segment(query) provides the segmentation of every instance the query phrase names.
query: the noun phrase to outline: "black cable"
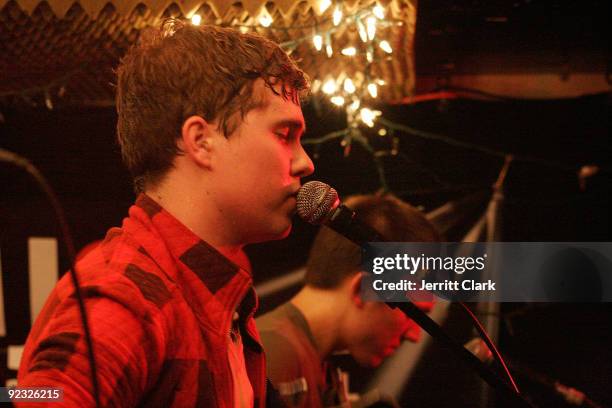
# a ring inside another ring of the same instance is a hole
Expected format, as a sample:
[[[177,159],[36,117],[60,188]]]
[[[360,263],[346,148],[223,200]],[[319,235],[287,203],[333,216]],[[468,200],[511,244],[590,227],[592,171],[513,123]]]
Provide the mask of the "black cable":
[[[85,307],[80,288],[78,277],[75,270],[76,254],[73,240],[66,219],[64,211],[54,191],[44,177],[30,161],[23,157],[15,153],[0,148],[0,161],[6,162],[14,165],[24,170],[34,178],[49,200],[55,213],[60,229],[60,234],[68,255],[70,264],[69,271],[73,284],[78,305],[88,351],[88,358],[91,371],[91,378],[95,403],[97,407],[101,407],[100,400],[95,355]]]

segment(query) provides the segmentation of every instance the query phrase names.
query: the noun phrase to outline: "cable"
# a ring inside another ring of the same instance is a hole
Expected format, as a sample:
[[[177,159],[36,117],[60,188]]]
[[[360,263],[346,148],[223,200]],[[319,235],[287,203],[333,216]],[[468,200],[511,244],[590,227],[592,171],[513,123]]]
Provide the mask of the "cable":
[[[85,307],[80,288],[78,277],[75,270],[76,254],[73,240],[66,219],[64,211],[54,191],[44,177],[30,161],[23,157],[15,153],[0,148],[0,161],[9,163],[23,169],[34,178],[49,200],[55,213],[60,229],[60,233],[69,258],[70,266],[69,271],[73,284],[78,305],[88,351],[88,358],[91,371],[91,378],[95,403],[97,407],[101,407],[100,400],[95,355]]]
[[[476,329],[479,333],[484,342],[485,342],[495,358],[502,366],[510,382],[517,394],[521,394],[520,393],[519,389],[504,360],[497,348],[488,335],[477,318],[469,308],[462,302],[456,302],[459,303],[472,320]]]

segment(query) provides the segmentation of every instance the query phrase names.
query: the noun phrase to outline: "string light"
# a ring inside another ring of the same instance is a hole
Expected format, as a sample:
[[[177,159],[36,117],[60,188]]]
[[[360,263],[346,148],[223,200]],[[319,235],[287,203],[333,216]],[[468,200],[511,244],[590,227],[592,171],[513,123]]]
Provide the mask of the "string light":
[[[331,0],[321,0],[321,1],[319,4],[319,9],[320,13],[322,13],[324,12],[331,6],[332,2]]]
[[[372,63],[373,61],[373,55],[372,51],[368,50],[366,53],[366,59],[368,63]]]
[[[391,54],[393,50],[392,49],[388,41],[387,40],[384,40],[380,41],[379,45],[382,50],[389,54]]]
[[[313,42],[314,46],[317,51],[321,51],[323,43],[323,37],[319,34],[317,34],[313,36]]]
[[[334,10],[332,16],[333,25],[336,26],[338,26],[342,20],[343,14],[342,10],[340,5],[337,5]]]
[[[346,78],[348,79],[345,79],[343,87],[345,91],[346,92],[350,94],[354,93],[356,90],[355,84],[353,82],[350,78]]]
[[[378,4],[377,3],[373,10],[372,10],[375,17],[381,20],[383,20],[385,16],[384,12],[384,8]]]
[[[363,24],[360,19],[357,19],[356,22],[358,29],[358,31],[360,38],[364,43],[367,42],[368,38],[368,36],[366,28]]]
[[[360,117],[361,121],[369,127],[373,127],[374,125],[374,121],[377,117],[381,115],[381,111],[376,110],[372,110],[368,108],[362,108],[360,111]]]
[[[333,94],[335,91],[336,93],[337,87],[335,82],[333,79],[329,79],[323,84],[322,88],[321,88],[324,93],[329,94]]]
[[[376,34],[376,28],[377,20],[375,17],[371,16],[366,19],[366,27],[367,37],[370,41],[373,40]]]
[[[360,100],[356,98],[352,101],[352,103],[348,106],[348,110],[349,112],[353,112],[357,111],[358,108],[359,110],[360,104]]]
[[[196,26],[199,26],[201,23],[202,18],[201,17],[199,14],[194,14],[191,18],[191,23]]]
[[[331,97],[330,99],[332,103],[338,106],[342,106],[345,104],[345,100],[344,97],[336,95],[336,96]]]
[[[259,18],[259,22],[262,26],[266,28],[270,26],[273,22],[273,18],[272,17],[266,9],[264,8]]]
[[[355,47],[348,47],[343,49],[342,49],[341,53],[346,56],[355,56],[357,52]]]
[[[374,83],[370,83],[367,85],[367,89],[369,93],[373,98],[377,98],[378,94],[378,92],[377,85]]]
[[[386,136],[387,134],[387,132],[386,128],[380,128],[378,131],[378,135],[382,137]]]

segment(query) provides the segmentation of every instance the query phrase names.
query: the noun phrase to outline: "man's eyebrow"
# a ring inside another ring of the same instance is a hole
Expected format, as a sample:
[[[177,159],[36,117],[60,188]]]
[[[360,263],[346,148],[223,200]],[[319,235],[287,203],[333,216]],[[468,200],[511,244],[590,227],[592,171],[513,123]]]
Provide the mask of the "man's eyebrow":
[[[304,122],[300,120],[294,119],[285,119],[279,121],[274,124],[275,127],[288,127],[292,129],[293,130],[301,131],[302,134],[306,132],[306,127]]]

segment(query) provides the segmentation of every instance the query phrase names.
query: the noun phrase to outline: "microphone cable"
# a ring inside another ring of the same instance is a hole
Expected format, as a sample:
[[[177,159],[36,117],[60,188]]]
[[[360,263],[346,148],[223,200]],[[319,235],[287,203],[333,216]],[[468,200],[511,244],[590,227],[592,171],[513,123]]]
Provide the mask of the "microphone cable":
[[[498,363],[503,367],[504,371],[516,393],[520,395],[520,391],[512,375],[499,351],[478,319],[474,314],[468,307],[464,302],[458,301],[457,303],[461,306],[467,315],[471,318],[473,325],[479,333],[481,338],[485,343]]]
[[[70,266],[68,270],[74,287],[80,316],[88,351],[88,358],[91,371],[91,380],[96,407],[101,407],[100,400],[96,361],[94,351],[93,343],[90,331],[85,307],[77,274],[75,269],[76,255],[74,244],[66,218],[65,213],[53,189],[37,168],[27,159],[13,152],[0,148],[0,162],[5,162],[11,164],[24,170],[36,181],[40,189],[44,192],[52,206],[60,229],[60,235],[68,255]]]

